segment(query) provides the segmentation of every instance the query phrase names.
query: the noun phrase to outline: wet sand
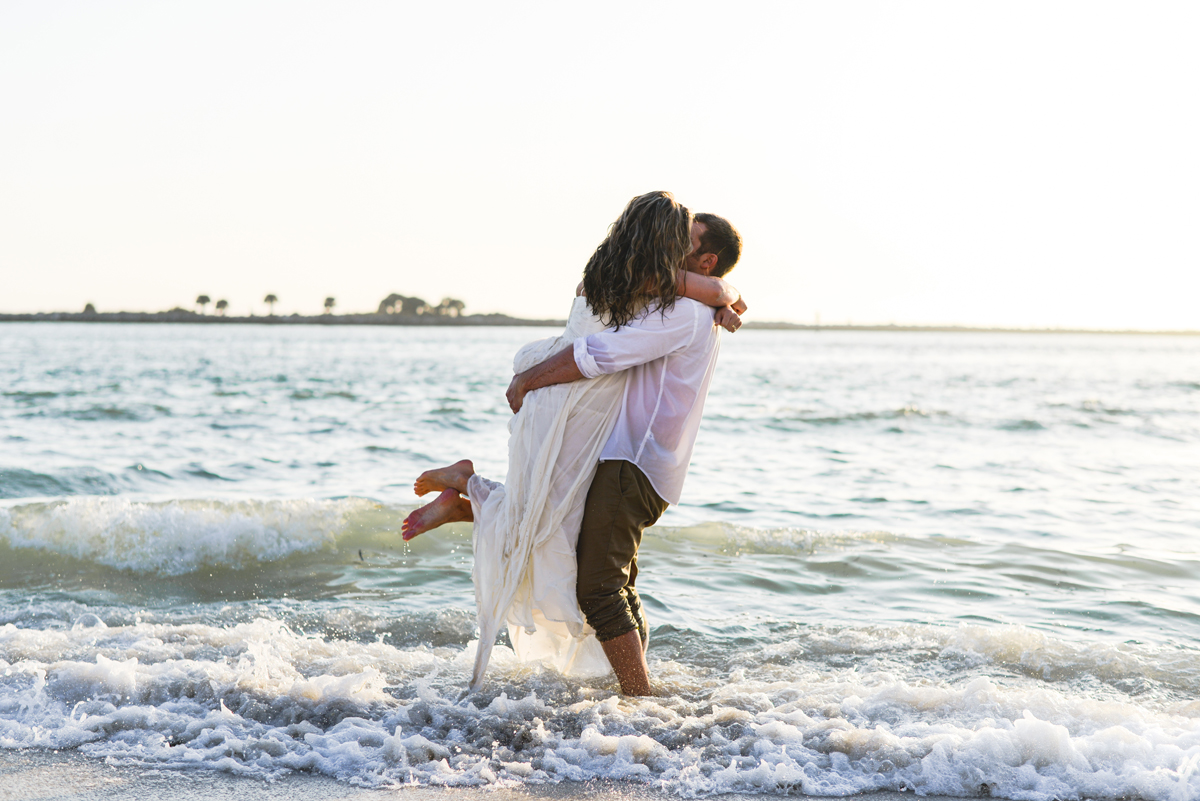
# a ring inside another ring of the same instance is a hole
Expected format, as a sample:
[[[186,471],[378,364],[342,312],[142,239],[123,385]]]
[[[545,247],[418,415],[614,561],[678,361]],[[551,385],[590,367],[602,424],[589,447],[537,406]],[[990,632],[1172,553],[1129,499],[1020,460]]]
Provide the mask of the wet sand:
[[[175,801],[337,801],[344,799],[376,799],[400,793],[408,801],[522,801],[584,799],[591,801],[666,801],[677,797],[636,784],[602,781],[507,788],[448,788],[406,787],[395,789],[362,789],[323,776],[294,774],[272,782],[202,769],[192,771],[164,770],[115,766],[72,752],[21,751],[0,751],[0,801],[156,801],[169,798]],[[854,797],[866,801],[898,801],[911,798],[909,793],[872,793]],[[760,801],[771,796],[732,794],[720,797],[732,801]]]

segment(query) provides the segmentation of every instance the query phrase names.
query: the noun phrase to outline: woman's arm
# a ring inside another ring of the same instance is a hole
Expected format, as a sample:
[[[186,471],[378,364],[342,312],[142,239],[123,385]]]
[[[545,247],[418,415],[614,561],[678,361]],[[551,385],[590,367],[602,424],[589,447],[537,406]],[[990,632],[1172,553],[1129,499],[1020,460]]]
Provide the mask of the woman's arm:
[[[748,307],[735,287],[722,279],[692,273],[681,269],[678,279],[679,294],[717,308],[729,307],[738,315],[744,314]],[[582,281],[577,285],[576,296],[584,296],[584,282]]]
[[[681,270],[677,280],[679,294],[712,307],[722,307],[731,305],[740,300],[740,293],[730,284],[722,279]]]

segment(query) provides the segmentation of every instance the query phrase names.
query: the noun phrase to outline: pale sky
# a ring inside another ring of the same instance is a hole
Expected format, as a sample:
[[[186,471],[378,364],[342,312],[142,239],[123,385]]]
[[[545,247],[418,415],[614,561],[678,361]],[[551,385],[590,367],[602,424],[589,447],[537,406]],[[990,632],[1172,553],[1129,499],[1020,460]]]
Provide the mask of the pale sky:
[[[5,0],[0,5],[0,312],[79,310],[90,301],[101,311],[189,308],[199,293],[229,300],[232,313],[265,313],[264,294],[279,295],[278,312],[316,313],[331,294],[342,311],[371,311],[387,293],[461,298],[470,311],[564,318],[584,263],[631,196],[665,188],[691,209],[728,216],[746,239],[742,264],[729,276],[751,305],[750,319],[833,322],[1200,329],[1200,4],[1187,2],[602,2],[70,2]]]

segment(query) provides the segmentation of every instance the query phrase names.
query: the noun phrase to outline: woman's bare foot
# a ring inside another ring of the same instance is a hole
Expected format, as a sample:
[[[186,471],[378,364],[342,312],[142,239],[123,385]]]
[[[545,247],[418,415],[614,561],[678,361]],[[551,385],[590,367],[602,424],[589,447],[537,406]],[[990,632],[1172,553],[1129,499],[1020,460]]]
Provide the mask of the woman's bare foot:
[[[432,492],[439,492],[449,489],[453,489],[460,493],[465,493],[468,480],[474,473],[472,461],[464,459],[446,467],[426,471],[420,475],[414,484],[415,495],[422,496]]]
[[[425,532],[450,522],[470,522],[473,518],[469,501],[459,495],[458,491],[452,488],[447,488],[432,502],[410,513],[402,523],[401,528],[403,540],[408,541]]]

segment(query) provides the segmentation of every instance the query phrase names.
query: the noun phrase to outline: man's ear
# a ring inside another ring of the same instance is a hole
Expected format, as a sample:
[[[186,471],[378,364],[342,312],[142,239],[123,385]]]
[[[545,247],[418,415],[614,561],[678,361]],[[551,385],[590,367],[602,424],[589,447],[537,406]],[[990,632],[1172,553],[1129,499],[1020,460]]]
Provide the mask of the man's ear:
[[[705,253],[699,260],[699,264],[702,268],[705,275],[707,276],[711,274],[712,270],[716,267],[718,259],[717,255],[712,253]]]

